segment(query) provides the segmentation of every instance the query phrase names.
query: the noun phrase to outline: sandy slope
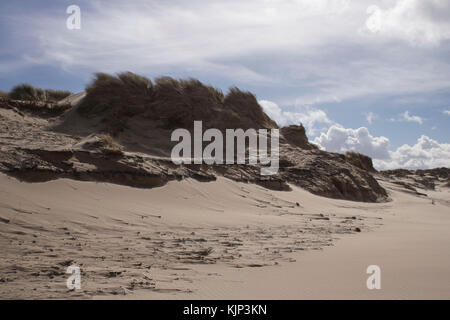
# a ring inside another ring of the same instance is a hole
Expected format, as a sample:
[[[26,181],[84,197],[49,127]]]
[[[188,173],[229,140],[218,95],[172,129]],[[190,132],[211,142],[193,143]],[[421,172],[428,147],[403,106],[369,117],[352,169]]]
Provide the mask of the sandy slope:
[[[421,198],[395,190],[396,186],[384,183],[391,191],[392,202],[376,204],[359,203],[318,197],[296,187],[292,192],[271,191],[255,185],[238,183],[222,178],[215,182],[202,183],[188,179],[181,182],[171,182],[161,188],[141,189],[104,183],[84,182],[63,179],[42,183],[24,183],[2,174],[0,180],[0,298],[87,298],[91,297],[146,298],[154,299],[167,298],[398,298],[450,298],[450,261],[448,232],[450,225],[449,203],[450,197],[448,189],[428,193],[436,199],[434,206],[429,198]],[[367,290],[365,268],[370,264],[378,264],[382,269],[382,290],[375,292]],[[66,287],[66,267],[72,263],[82,268],[82,290],[69,292]]]
[[[143,292],[132,298],[241,299],[450,299],[450,241],[449,232],[450,228],[449,191],[444,189],[440,192],[428,192],[430,197],[434,199],[436,204],[432,205],[430,199],[414,197],[398,191],[391,192],[394,201],[390,206],[383,209],[383,226],[374,231],[355,235],[347,235],[337,242],[335,246],[304,254],[295,253],[291,256],[297,260],[293,263],[284,264],[281,268],[271,267],[255,270],[242,269],[238,270],[223,269],[219,271],[220,277],[204,279],[194,285],[194,294],[151,295]],[[373,263],[381,267],[381,290],[368,290],[366,286],[367,277],[366,268]],[[347,209],[352,212],[366,211],[362,214],[371,216],[373,210],[357,204],[350,204]]]

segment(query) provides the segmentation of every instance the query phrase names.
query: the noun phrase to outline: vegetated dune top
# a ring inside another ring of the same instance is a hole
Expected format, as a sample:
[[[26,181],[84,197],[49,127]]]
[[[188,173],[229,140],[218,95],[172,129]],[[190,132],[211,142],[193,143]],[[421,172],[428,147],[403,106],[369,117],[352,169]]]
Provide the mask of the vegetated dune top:
[[[260,165],[174,165],[170,158],[170,152],[175,142],[169,141],[172,130],[179,128],[192,129],[194,121],[202,120],[203,130],[214,128],[221,130],[236,128],[249,129],[278,128],[277,124],[266,115],[253,94],[232,87],[226,94],[195,79],[177,80],[167,77],[158,78],[153,81],[129,72],[116,75],[98,74],[86,88],[86,92],[69,96],[56,103],[29,102],[0,99],[0,109],[3,123],[1,159],[0,170],[27,181],[42,181],[63,177],[85,180],[106,181],[138,187],[154,187],[163,185],[170,180],[191,177],[201,181],[213,181],[220,175],[234,180],[255,183],[271,189],[289,190],[288,183],[297,185],[319,195],[341,199],[374,202],[388,200],[387,194],[374,177],[375,172],[370,158],[354,153],[345,155],[323,151],[309,142],[303,125],[291,125],[280,129],[280,168],[278,174],[269,177],[260,175]]]
[[[219,90],[206,85],[195,79],[183,80],[178,80],[168,77],[157,78],[154,82],[146,78],[128,72],[120,74],[116,77],[105,74],[97,74],[95,79],[86,89],[86,95],[79,103],[77,110],[79,114],[88,119],[96,119],[99,130],[107,132],[115,136],[123,132],[137,131],[141,129],[135,122],[138,120],[145,121],[147,131],[162,130],[172,130],[178,128],[192,128],[194,120],[202,120],[205,129],[210,128],[224,129],[229,128],[240,128],[244,129],[253,128],[278,128],[277,124],[265,114],[253,94],[233,88],[225,95]],[[71,123],[70,117],[67,122]]]

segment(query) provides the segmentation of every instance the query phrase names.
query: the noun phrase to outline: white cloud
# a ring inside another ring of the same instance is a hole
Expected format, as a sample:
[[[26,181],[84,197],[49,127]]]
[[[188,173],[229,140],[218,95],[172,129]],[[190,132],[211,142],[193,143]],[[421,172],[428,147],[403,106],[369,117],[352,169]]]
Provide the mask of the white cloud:
[[[82,30],[66,30],[64,21],[65,15],[45,10],[22,16],[16,12],[10,15],[0,12],[0,20],[8,16],[6,33],[21,34],[3,45],[12,56],[24,63],[51,65],[86,77],[95,72],[115,72],[128,70],[152,77],[167,74],[177,77],[193,76],[213,83],[221,83],[223,87],[266,84],[275,95],[283,89],[283,97],[272,97],[282,105],[305,105],[341,101],[371,95],[422,93],[450,87],[450,63],[445,57],[446,49],[442,46],[437,53],[418,48],[412,51],[408,44],[376,41],[374,36],[359,31],[365,27],[367,6],[374,2],[381,7],[381,0],[269,0],[227,1],[215,0],[169,1],[131,0],[126,2],[111,0],[105,5],[98,1],[90,2],[81,0]]]
[[[447,115],[450,115],[450,110],[444,110],[443,113]]]
[[[423,135],[418,139],[416,144],[412,146],[405,144],[393,151],[389,150],[390,142],[388,138],[383,136],[372,136],[367,127],[361,127],[357,129],[345,128],[329,119],[324,111],[310,107],[304,107],[300,112],[295,112],[283,111],[276,103],[266,100],[259,100],[260,104],[268,115],[280,125],[294,124],[303,123],[309,131],[316,133],[320,124],[326,124],[331,125],[326,132],[323,132],[311,141],[326,151],[344,153],[347,151],[355,151],[370,156],[373,160],[375,168],[379,170],[385,170],[398,168],[417,169],[422,169],[439,167],[443,166],[450,167],[450,144],[443,143],[441,144],[427,136]],[[408,111],[405,111],[400,119],[393,119],[393,121],[410,121],[419,123],[423,123],[423,119],[417,116],[410,115]],[[368,122],[377,116],[371,112],[366,115]]]
[[[319,46],[330,39],[345,33],[341,31],[348,28],[348,24],[341,26],[339,17],[347,11],[350,0],[301,0],[287,1],[281,0],[217,1],[158,1],[136,0],[125,3],[115,0],[111,0],[106,7],[97,2],[81,5],[82,29],[75,31],[66,30],[60,21],[65,16],[39,14],[15,19],[20,26],[23,36],[27,36],[35,46],[34,50],[30,52],[28,59],[37,63],[56,63],[67,69],[75,70],[80,67],[113,72],[125,69],[139,70],[143,72],[155,72],[155,68],[182,67],[192,70],[214,72],[221,71],[223,75],[250,82],[257,80],[261,81],[270,79],[240,63],[229,62],[244,55],[249,56],[277,49],[283,52],[294,52],[301,49]]]
[[[378,118],[378,116],[372,112],[370,112],[366,114],[366,121],[370,124],[372,124],[373,121]]]
[[[405,111],[397,117],[392,117],[388,119],[388,121],[393,122],[415,122],[421,124],[423,124],[424,119],[422,117],[414,115],[410,115],[409,111]]]
[[[424,135],[422,135],[417,141],[417,143],[412,146],[405,144],[400,147],[395,151],[390,153],[390,160],[374,160],[374,164],[377,169],[383,170],[399,168],[416,169],[421,169],[441,167],[450,167],[450,144],[440,143]]]
[[[313,136],[317,133],[320,128],[318,128],[318,125],[323,124],[331,124],[332,122],[328,117],[325,111],[309,106],[297,107],[295,112],[288,111],[284,111],[275,103],[271,101],[265,100],[260,100],[259,103],[268,116],[274,120],[279,126],[283,126],[291,124],[303,124],[308,131],[308,135]]]
[[[424,123],[423,122],[423,119],[421,117],[412,115],[409,114],[409,111],[405,111],[402,115],[402,120],[409,122],[416,122],[420,124]]]
[[[371,14],[366,21],[366,26],[369,31],[385,36],[406,41],[413,45],[438,45],[441,41],[450,39],[450,2],[447,0],[397,0],[394,6],[386,9],[383,9],[375,5],[369,6],[366,13]]]
[[[361,153],[377,159],[389,159],[390,155],[388,150],[389,144],[389,139],[383,136],[377,137],[372,136],[366,127],[361,127],[357,129],[345,128],[339,125],[333,125],[328,130],[328,132],[323,133],[313,141],[316,144],[328,151],[343,153],[347,151],[353,151]]]
[[[413,146],[405,144],[393,151],[389,151],[389,139],[383,136],[375,137],[370,134],[367,128],[363,127],[355,129],[344,128],[338,125],[334,125],[329,128],[328,132],[322,134],[313,141],[316,144],[327,151],[343,153],[347,151],[355,151],[372,157],[375,168],[379,170],[384,170],[400,168],[413,169],[423,169],[441,167],[450,167],[450,144],[440,143],[424,135],[421,136]]]

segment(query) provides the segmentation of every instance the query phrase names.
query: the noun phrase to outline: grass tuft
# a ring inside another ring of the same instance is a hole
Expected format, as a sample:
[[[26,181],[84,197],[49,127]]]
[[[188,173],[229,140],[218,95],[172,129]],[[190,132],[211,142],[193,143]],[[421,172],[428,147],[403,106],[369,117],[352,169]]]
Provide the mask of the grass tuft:
[[[65,91],[49,89],[45,90],[40,88],[35,87],[30,84],[25,83],[14,86],[8,94],[8,98],[14,100],[36,101],[49,102],[56,102],[70,95],[72,93],[69,91]]]

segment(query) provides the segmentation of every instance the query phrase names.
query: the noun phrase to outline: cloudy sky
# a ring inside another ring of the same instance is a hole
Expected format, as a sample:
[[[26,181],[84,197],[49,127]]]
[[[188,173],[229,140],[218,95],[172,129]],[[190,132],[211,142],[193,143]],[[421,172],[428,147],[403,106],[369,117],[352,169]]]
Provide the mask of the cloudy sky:
[[[208,0],[180,0],[76,1],[54,0],[28,1],[17,0],[0,2],[0,90],[9,90],[17,83],[28,82],[40,87],[82,91],[94,72],[109,72],[132,71],[152,78],[163,75],[178,77],[194,77],[225,91],[233,85],[254,92],[267,113],[281,125],[303,122],[310,139],[326,150],[335,151],[355,150],[372,156],[378,169],[401,167],[422,168],[450,165],[450,1],[446,0]],[[81,30],[71,30],[66,27],[67,7],[74,4],[81,8]]]

